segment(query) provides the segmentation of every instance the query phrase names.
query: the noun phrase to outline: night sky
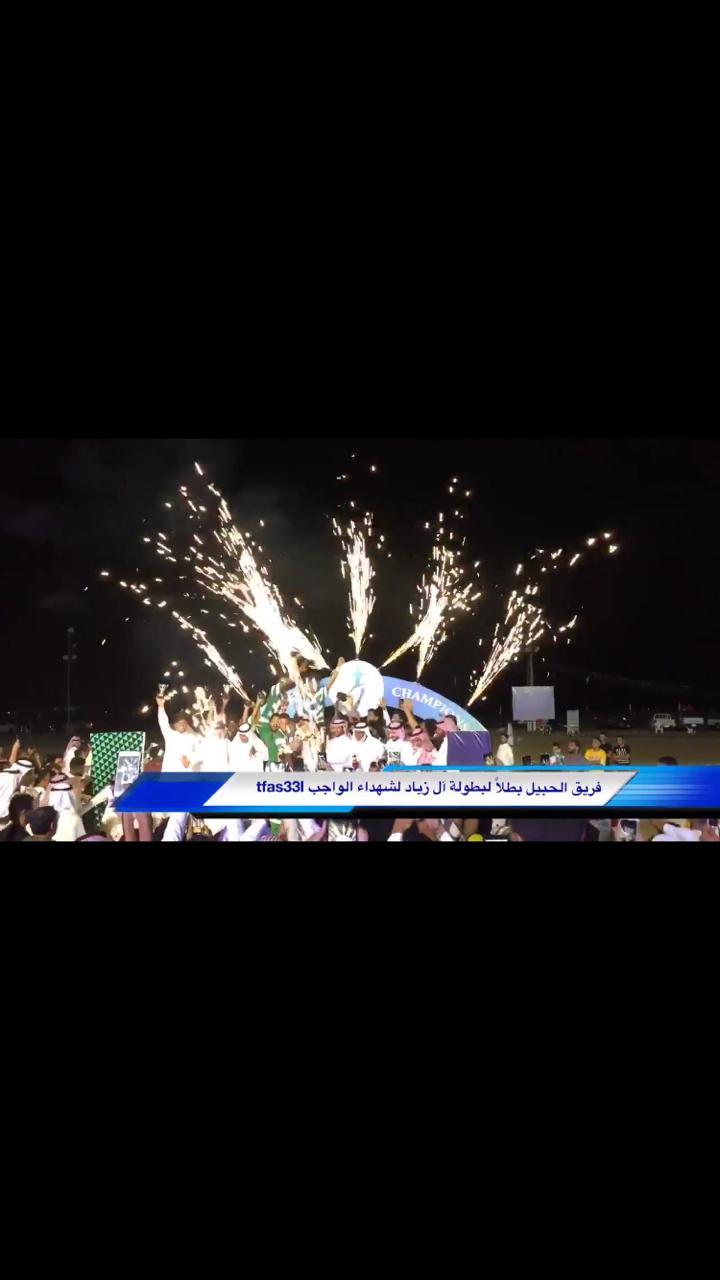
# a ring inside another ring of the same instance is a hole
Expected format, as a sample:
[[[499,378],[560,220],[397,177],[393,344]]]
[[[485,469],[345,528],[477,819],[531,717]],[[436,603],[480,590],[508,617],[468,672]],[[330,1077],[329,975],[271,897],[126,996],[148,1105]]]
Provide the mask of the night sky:
[[[177,484],[192,481],[195,458],[223,491],[241,530],[252,530],[273,560],[273,574],[289,608],[297,595],[306,607],[296,618],[311,623],[329,657],[354,656],[345,629],[346,597],[328,517],[350,492],[372,509],[393,558],[380,560],[374,585],[378,602],[362,657],[380,663],[411,631],[408,608],[433,539],[423,526],[445,505],[449,477],[457,474],[474,495],[467,524],[469,561],[482,560],[476,616],[460,615],[453,633],[421,677],[426,685],[462,703],[468,697],[471,668],[477,665],[510,590],[515,566],[534,546],[578,548],[588,535],[610,529],[621,550],[616,556],[588,556],[570,573],[561,573],[544,600],[548,614],[560,622],[580,611],[571,646],[545,642],[536,661],[535,681],[556,683],[560,706],[594,705],[622,709],[631,701],[661,708],[676,706],[678,696],[603,683],[591,672],[696,687],[688,701],[717,707],[720,624],[718,531],[720,447],[709,440],[556,440],[539,437],[529,440],[281,440],[24,440],[5,443],[0,521],[4,554],[4,654],[0,713],[26,717],[37,711],[62,724],[65,699],[65,629],[74,625],[78,647],[73,702],[100,727],[133,727],[171,659],[180,660],[188,684],[220,681],[172,619],[117,588],[116,579],[162,575],[164,567],[143,537],[181,524],[179,505],[170,514],[162,502],[177,499]],[[259,637],[209,626],[210,637],[228,656],[249,686],[267,687],[270,677]],[[475,711],[490,722],[509,712],[511,685],[526,682],[524,661],[510,668]],[[414,676],[413,653],[390,668],[400,676]],[[334,477],[343,470],[355,476],[344,493]],[[113,580],[100,580],[102,569],[112,570]],[[181,601],[199,622],[197,607]]]

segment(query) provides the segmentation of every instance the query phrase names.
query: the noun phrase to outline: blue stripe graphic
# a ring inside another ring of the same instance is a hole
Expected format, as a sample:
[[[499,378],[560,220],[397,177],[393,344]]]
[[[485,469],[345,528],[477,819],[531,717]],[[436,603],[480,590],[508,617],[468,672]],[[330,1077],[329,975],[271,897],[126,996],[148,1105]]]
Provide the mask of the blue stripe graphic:
[[[118,801],[117,810],[121,813],[178,813],[191,812],[252,814],[281,812],[308,813],[352,813],[356,808],[374,808],[371,795],[358,797],[358,804],[307,803],[307,797],[299,793],[295,796],[284,792],[282,799],[274,793],[259,796],[252,806],[218,806],[210,803],[218,791],[235,775],[230,772],[202,773],[144,773]],[[621,809],[651,812],[655,810],[720,810],[720,766],[641,766],[634,768],[635,775],[602,807],[590,800],[581,807],[568,805],[559,795],[555,808],[567,808],[575,812]],[[503,813],[543,810],[529,800],[499,794],[490,806],[481,805],[470,795],[463,804],[451,806],[459,811],[475,812],[481,807]],[[486,771],[504,776],[530,774],[550,781],[555,770],[551,766],[514,766],[500,770],[491,768]],[[387,769],[384,773],[485,773],[483,769],[464,766],[456,768],[451,767],[416,769],[402,767]],[[411,796],[398,795],[396,805],[386,807],[377,806],[379,812],[391,812],[393,808],[409,810],[418,809]],[[572,772],[627,773],[627,767],[572,766]],[[303,780],[304,774],[253,774],[257,779],[275,782],[285,779]],[[344,776],[340,774],[326,774],[327,778]],[[438,808],[446,807],[439,797]]]

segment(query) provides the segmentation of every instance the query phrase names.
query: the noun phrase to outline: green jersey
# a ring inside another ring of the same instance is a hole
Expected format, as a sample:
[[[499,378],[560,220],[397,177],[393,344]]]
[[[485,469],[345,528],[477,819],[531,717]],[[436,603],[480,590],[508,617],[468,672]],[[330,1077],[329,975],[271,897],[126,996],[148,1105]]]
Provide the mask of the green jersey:
[[[268,764],[279,764],[281,755],[289,753],[290,747],[290,740],[282,730],[272,730],[269,724],[259,723],[255,731],[268,750]]]
[[[260,708],[257,722],[259,726],[265,725],[269,725],[271,718],[275,714],[283,699],[284,694],[281,688],[281,682],[277,682],[276,684],[272,685],[267,698]]]
[[[259,723],[256,727],[255,731],[260,739],[268,749],[268,763],[273,764],[278,764],[278,752],[276,742],[277,734],[273,732],[268,724]]]

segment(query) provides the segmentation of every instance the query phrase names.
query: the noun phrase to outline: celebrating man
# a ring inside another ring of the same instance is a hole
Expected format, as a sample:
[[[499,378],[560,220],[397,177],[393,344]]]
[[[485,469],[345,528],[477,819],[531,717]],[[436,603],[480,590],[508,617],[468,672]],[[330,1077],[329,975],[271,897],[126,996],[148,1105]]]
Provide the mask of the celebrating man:
[[[449,735],[458,732],[458,725],[457,718],[451,714],[446,714],[438,723],[438,730],[442,735],[442,740],[438,748],[437,755],[437,765],[447,765],[448,761],[448,739]]]
[[[386,751],[389,765],[395,764],[410,767],[415,765],[417,761],[416,753],[408,739],[403,721],[394,717],[388,725]]]
[[[377,764],[385,753],[385,744],[370,734],[366,722],[362,720],[357,722],[354,728],[352,744],[352,751],[358,767],[362,771],[369,771],[371,764]]]
[[[165,708],[165,698],[161,695],[157,695],[158,717],[159,724],[165,743],[165,750],[162,766],[162,772],[182,772],[191,770],[199,757],[200,738],[191,727],[186,714],[181,711],[173,716],[172,727]]]
[[[345,730],[345,721],[341,718],[337,717],[330,723],[326,745],[326,759],[328,767],[334,771],[340,771],[352,767],[353,751],[353,743]]]
[[[229,750],[229,767],[236,772],[252,771],[263,771],[265,762],[269,759],[269,748],[253,730],[249,722],[246,721],[239,725],[236,734],[228,744]]]

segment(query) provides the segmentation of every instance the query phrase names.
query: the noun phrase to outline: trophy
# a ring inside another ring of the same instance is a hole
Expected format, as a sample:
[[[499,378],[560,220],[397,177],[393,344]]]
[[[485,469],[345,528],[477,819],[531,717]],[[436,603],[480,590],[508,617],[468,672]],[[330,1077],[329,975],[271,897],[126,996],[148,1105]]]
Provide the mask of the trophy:
[[[169,687],[167,683],[158,683],[158,696],[163,697]]]

